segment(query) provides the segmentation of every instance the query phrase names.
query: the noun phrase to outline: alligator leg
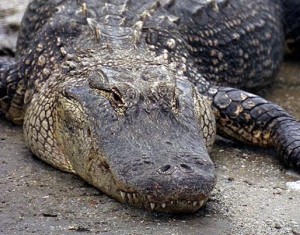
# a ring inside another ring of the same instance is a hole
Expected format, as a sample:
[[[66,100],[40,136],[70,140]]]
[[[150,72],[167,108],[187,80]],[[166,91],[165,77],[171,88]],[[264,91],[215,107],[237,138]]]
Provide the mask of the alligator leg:
[[[223,136],[250,144],[254,144],[260,146],[271,146],[276,149],[284,163],[292,167],[297,170],[300,170],[300,124],[294,117],[289,114],[279,106],[256,95],[240,90],[234,88],[216,87],[212,87],[208,92],[210,100],[212,101],[212,108],[215,114],[217,125],[217,133]]]
[[[24,104],[24,96],[26,88],[24,79],[22,79],[22,74],[17,65],[13,59],[5,60],[7,59],[0,59],[0,113],[2,113],[10,120],[17,124],[22,124],[24,112],[23,108]]]

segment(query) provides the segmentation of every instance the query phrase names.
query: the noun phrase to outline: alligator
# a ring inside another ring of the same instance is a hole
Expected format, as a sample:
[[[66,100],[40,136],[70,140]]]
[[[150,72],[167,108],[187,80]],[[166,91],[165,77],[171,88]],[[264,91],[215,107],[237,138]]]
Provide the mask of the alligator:
[[[25,140],[33,154],[58,169],[75,174],[118,201],[149,210],[176,213],[197,211],[205,205],[216,183],[215,165],[208,155],[217,134],[236,141],[263,147],[274,147],[283,163],[296,170],[300,170],[300,125],[296,118],[279,106],[251,92],[272,83],[286,52],[298,52],[300,43],[300,3],[296,0],[184,0],[143,0],[139,1],[125,0],[32,0],[23,18],[17,44],[17,54],[14,60],[0,61],[0,111],[8,119],[17,124],[23,124]]]

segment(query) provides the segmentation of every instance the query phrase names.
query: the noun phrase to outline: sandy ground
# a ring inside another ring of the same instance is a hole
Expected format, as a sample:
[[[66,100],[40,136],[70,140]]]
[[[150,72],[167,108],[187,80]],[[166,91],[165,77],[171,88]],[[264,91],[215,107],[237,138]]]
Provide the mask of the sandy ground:
[[[287,182],[295,182],[300,179],[299,175],[282,167],[278,161],[273,150],[262,150],[219,140],[212,152],[212,158],[216,164],[218,176],[218,183],[206,207],[193,215],[168,215],[140,210],[119,203],[103,194],[98,190],[90,186],[76,176],[59,171],[45,164],[33,156],[24,143],[21,127],[14,126],[1,117],[0,125],[0,234],[86,234],[209,234],[245,234],[249,235],[270,234],[300,234],[300,192],[287,187]],[[290,62],[285,64],[277,79],[277,83],[272,90],[267,92],[267,97],[280,104],[300,119],[300,112],[299,92],[300,84],[300,62]],[[0,0],[0,54],[10,53],[14,49],[16,34],[23,9],[27,1],[15,0]]]

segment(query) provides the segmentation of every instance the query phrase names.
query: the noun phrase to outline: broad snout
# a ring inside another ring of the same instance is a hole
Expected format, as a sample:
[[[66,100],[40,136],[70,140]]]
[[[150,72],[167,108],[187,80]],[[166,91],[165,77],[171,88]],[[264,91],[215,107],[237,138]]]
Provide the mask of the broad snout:
[[[180,162],[163,164],[157,167],[156,171],[152,172],[147,179],[144,179],[138,183],[137,187],[138,187],[148,195],[159,198],[161,196],[165,198],[181,200],[201,199],[209,195],[215,185],[215,168],[213,164],[210,159],[203,159],[199,160],[191,159],[190,163],[184,162]]]
[[[205,204],[209,196],[215,185],[216,181],[215,167],[211,160],[207,157],[203,158],[199,158],[190,156],[190,162],[184,161],[172,162],[159,165],[150,173],[144,174],[140,172],[139,176],[130,180],[134,190],[133,197],[127,192],[123,192],[123,197],[129,203],[153,210],[159,211],[176,213],[187,212],[192,212],[197,210]],[[130,197],[137,200],[129,200]]]

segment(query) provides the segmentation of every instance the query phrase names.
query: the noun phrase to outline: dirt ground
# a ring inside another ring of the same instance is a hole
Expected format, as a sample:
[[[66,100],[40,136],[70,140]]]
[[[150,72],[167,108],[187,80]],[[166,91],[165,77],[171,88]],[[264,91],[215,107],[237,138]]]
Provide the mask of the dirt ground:
[[[11,124],[2,117],[0,123],[0,234],[107,234],[166,234],[170,235],[183,234],[206,234],[210,235],[237,234],[250,235],[269,234],[300,234],[300,190],[294,189],[290,186],[292,181],[297,186],[296,181],[300,181],[300,175],[281,166],[274,151],[269,149],[265,150],[244,146],[219,139],[211,155],[216,164],[218,176],[218,183],[206,207],[193,215],[169,215],[145,211],[121,204],[110,198],[72,174],[63,173],[49,166],[32,156],[24,142],[22,134],[22,128]],[[266,94],[269,99],[278,103],[291,112],[300,119],[300,100],[299,96],[300,82],[300,62],[289,62],[284,64],[275,86]],[[15,44],[19,21],[27,1],[15,0],[0,0],[0,55],[12,53]]]

